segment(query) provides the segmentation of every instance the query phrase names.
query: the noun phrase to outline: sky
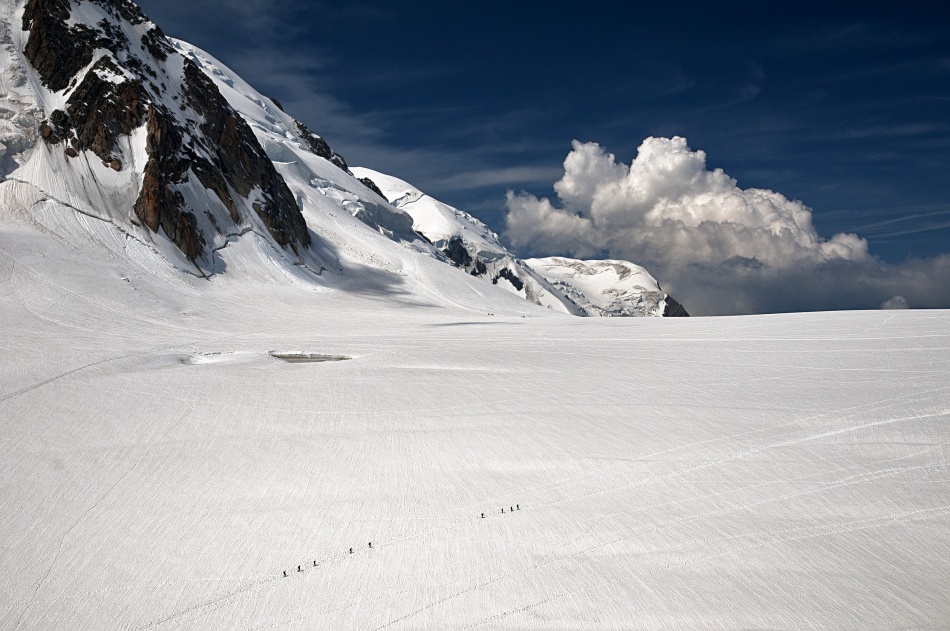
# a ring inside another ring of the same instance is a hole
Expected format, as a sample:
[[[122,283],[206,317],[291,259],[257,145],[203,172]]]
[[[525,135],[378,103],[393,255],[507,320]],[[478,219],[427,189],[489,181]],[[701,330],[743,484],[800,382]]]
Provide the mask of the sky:
[[[345,4],[275,0],[141,0],[142,9],[167,33],[206,49],[326,139],[351,164],[390,173],[487,222],[519,256],[569,255],[587,258],[623,258],[646,266],[692,313],[711,314],[892,307],[950,307],[950,57],[950,21],[936,3],[729,3],[507,3],[361,2]]]

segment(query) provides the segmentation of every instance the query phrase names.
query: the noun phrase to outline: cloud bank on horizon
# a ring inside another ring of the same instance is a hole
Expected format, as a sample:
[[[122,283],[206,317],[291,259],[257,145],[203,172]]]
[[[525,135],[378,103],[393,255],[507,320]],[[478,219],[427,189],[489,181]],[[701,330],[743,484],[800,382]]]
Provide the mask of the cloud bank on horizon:
[[[950,254],[891,265],[870,254],[867,241],[855,234],[841,233],[822,239],[813,225],[811,208],[774,191],[755,188],[743,189],[721,169],[708,169],[704,151],[691,149],[683,137],[668,138],[648,137],[639,147],[637,156],[628,167],[596,143],[573,142],[573,149],[564,161],[564,174],[554,186],[558,202],[524,193],[507,193],[506,236],[513,246],[532,253],[558,253],[582,258],[603,257],[626,259],[645,266],[692,314],[715,315],[837,309],[875,309],[883,306],[950,307]]]

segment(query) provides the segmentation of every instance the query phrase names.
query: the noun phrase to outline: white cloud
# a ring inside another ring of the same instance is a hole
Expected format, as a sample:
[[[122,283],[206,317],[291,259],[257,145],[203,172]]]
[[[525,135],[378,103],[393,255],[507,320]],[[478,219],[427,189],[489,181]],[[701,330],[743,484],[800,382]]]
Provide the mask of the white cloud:
[[[563,177],[554,185],[559,204],[527,194],[508,193],[507,237],[513,245],[538,254],[562,253],[580,257],[608,256],[627,259],[647,266],[688,309],[707,314],[834,308],[873,308],[902,289],[901,282],[915,287],[918,293],[931,293],[930,297],[913,303],[925,306],[950,298],[948,291],[927,281],[934,273],[947,278],[947,261],[937,259],[898,266],[885,265],[869,253],[867,241],[851,233],[822,238],[813,227],[811,210],[802,203],[766,189],[740,189],[735,180],[720,169],[708,170],[705,152],[690,150],[684,138],[650,138],[645,139],[630,167],[621,163],[597,144],[576,142],[565,160]],[[849,280],[860,279],[860,287],[847,287]]]

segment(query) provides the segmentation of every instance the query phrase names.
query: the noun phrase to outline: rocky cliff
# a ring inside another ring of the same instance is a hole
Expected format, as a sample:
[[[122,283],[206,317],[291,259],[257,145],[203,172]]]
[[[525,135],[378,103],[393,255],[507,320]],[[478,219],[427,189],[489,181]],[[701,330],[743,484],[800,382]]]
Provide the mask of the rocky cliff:
[[[310,235],[295,199],[244,119],[230,107],[213,82],[190,60],[180,55],[134,3],[124,0],[28,0],[22,13],[22,29],[28,33],[23,53],[49,93],[45,100],[56,105],[40,125],[40,137],[72,160],[89,151],[117,172],[127,167],[116,149],[119,140],[143,128],[146,159],[141,187],[132,209],[138,220],[154,232],[163,231],[192,261],[205,254],[211,228],[225,230],[221,223],[243,224],[252,211],[279,246],[287,246],[295,251],[310,244]],[[186,194],[194,180],[213,193],[221,207],[200,196]]]

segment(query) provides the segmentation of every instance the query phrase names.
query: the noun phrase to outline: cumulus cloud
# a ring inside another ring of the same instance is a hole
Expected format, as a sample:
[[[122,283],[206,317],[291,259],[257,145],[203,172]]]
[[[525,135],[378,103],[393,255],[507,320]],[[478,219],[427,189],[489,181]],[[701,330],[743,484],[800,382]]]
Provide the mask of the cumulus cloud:
[[[691,150],[684,138],[648,138],[641,143],[637,156],[628,167],[597,144],[576,142],[564,162],[564,175],[554,186],[558,202],[525,194],[507,194],[506,236],[514,246],[538,255],[557,253],[586,258],[605,256],[627,259],[646,266],[687,308],[699,314],[719,314],[850,308],[876,308],[895,294],[909,295],[917,306],[950,306],[950,256],[896,266],[886,264],[870,254],[867,241],[854,234],[838,234],[823,239],[813,226],[811,208],[768,189],[741,189],[735,180],[720,169],[708,169],[705,152]]]

